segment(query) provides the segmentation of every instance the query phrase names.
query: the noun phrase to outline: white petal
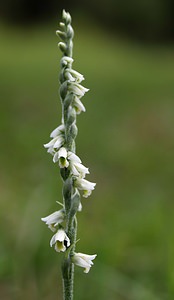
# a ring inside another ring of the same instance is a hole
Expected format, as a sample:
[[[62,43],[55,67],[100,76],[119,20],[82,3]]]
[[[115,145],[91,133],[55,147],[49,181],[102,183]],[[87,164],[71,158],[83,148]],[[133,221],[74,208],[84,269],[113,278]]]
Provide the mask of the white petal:
[[[65,128],[63,124],[62,124],[56,128],[51,132],[50,137],[53,138],[54,138],[61,133],[64,132]]]
[[[64,138],[61,136],[60,136],[55,139],[57,139],[55,143],[54,144],[54,148],[60,148],[62,145],[64,141]]]
[[[56,223],[61,221],[61,223],[64,217],[64,214],[62,210],[58,210],[60,211],[57,211],[47,216],[48,217],[41,218],[41,220],[45,222],[47,225]]]
[[[90,267],[90,264],[88,263],[82,258],[78,256],[76,256],[75,258],[74,256],[73,262],[77,265],[81,267],[85,267],[84,268]]]
[[[73,104],[75,106],[77,114],[80,114],[82,110],[84,113],[86,111],[85,107],[81,101],[78,97],[75,97]]]
[[[50,247],[51,247],[55,244],[56,240],[56,234],[54,234],[50,241]]]
[[[64,241],[66,235],[64,230],[63,229],[59,229],[56,235],[58,235],[56,237],[56,241],[60,241],[60,242]]]
[[[84,80],[84,76],[80,73],[72,69],[67,69],[68,72],[71,73],[71,74],[76,81],[77,82],[79,83]]]
[[[97,254],[91,255],[86,254],[82,253],[75,253],[78,255],[84,259],[84,260],[88,262],[94,260],[96,258]],[[91,263],[93,264],[92,261]]]
[[[97,255],[89,255],[81,253],[75,253],[73,257],[72,258],[72,262],[81,267],[85,268],[84,272],[87,273],[88,273],[90,269],[93,264],[92,260],[94,260],[96,256]]]
[[[79,189],[89,190],[93,190],[95,187],[96,183],[93,183],[87,180],[79,178],[77,178],[76,182]]]
[[[78,178],[74,181],[75,187],[76,187],[80,190],[83,190],[83,197],[87,198],[87,197],[91,195],[92,190],[94,190],[96,183],[93,183],[88,181],[84,179],[79,177],[80,178]]]
[[[65,147],[61,147],[58,152],[58,158],[63,157],[63,158],[67,158],[67,151]]]
[[[49,153],[52,155],[56,154],[55,153],[55,151],[53,147],[49,147],[47,151]]]
[[[75,176],[79,176],[80,174],[79,173],[73,164],[70,164],[71,169],[71,173]]]
[[[89,174],[89,172],[88,168],[83,165],[84,164],[78,163],[74,163],[75,168],[76,168],[80,173]]]
[[[84,96],[84,94],[88,91],[90,90],[77,83],[70,82],[72,83],[69,84],[69,88],[68,88],[70,92],[72,91],[73,93],[80,97]]]
[[[68,151],[68,156],[69,160],[71,160],[73,162],[81,163],[81,159],[74,153],[70,151]]]
[[[81,90],[77,87],[74,85],[72,83],[69,89],[71,93],[71,91],[74,93],[78,96],[82,97],[83,95],[84,97],[84,92],[81,91],[83,90]]]
[[[57,141],[57,137],[53,138],[52,140],[46,144],[44,144],[44,147],[47,148],[53,147],[56,141]]]
[[[59,155],[58,151],[56,152],[55,153],[53,157],[53,162],[56,163],[59,159]]]
[[[86,88],[83,86],[77,83],[78,84],[75,84],[77,88],[78,88],[84,93],[88,92],[89,90],[90,89]]]

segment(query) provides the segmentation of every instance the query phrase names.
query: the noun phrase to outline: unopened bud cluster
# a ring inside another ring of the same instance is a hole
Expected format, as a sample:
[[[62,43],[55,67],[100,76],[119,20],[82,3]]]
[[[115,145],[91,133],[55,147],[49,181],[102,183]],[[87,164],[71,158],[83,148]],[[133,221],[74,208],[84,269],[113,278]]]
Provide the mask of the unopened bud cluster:
[[[90,173],[87,167],[83,165],[81,159],[76,155],[75,140],[77,133],[76,118],[81,112],[85,112],[85,108],[81,100],[81,99],[88,90],[80,84],[84,79],[83,75],[76,71],[72,67],[73,61],[72,57],[73,45],[73,39],[74,33],[71,24],[71,17],[69,13],[63,11],[62,17],[63,21],[60,25],[61,30],[59,30],[55,33],[63,40],[58,45],[63,54],[60,63],[61,70],[60,73],[60,95],[62,107],[62,121],[60,125],[50,133],[51,140],[46,144],[44,146],[53,157],[53,162],[59,166],[61,175],[63,180],[63,206],[61,210],[57,211],[42,219],[48,226],[55,233],[51,239],[50,244],[51,248],[54,244],[54,247],[57,252],[67,252],[72,263],[73,263],[84,268],[84,272],[88,273],[93,263],[92,261],[97,255],[89,255],[75,252],[76,235],[77,227],[76,213],[82,209],[80,198],[80,192],[84,198],[90,196],[95,187],[96,184],[85,179],[86,175]]]

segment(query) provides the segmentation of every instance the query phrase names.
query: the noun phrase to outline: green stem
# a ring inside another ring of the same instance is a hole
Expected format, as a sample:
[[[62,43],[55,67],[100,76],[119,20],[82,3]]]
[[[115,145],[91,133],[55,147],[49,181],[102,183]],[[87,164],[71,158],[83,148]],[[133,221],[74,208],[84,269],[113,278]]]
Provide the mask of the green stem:
[[[72,195],[74,190],[72,183],[72,179],[70,177],[66,177],[68,178],[64,181],[63,194],[65,204],[66,218],[67,219],[66,230],[68,236],[71,242],[71,247],[69,252],[68,249],[63,260],[62,267],[63,288],[64,294],[64,300],[72,300],[73,298],[73,292],[74,272],[74,266],[70,258],[73,253],[75,250],[75,246],[77,231],[77,223],[75,215],[71,216]]]
[[[74,272],[74,265],[71,263],[69,258],[64,258],[62,265],[62,270],[63,288],[63,295],[65,300],[73,300],[73,290]]]
[[[73,300],[73,296],[74,280],[74,265],[71,261],[70,259],[71,255],[75,250],[75,245],[77,229],[76,222],[76,218],[73,218],[73,221],[70,220],[69,227],[67,231],[69,238],[70,236],[71,244],[73,245],[68,253],[68,257],[65,256],[62,263],[62,270],[63,288],[63,292],[64,300]]]

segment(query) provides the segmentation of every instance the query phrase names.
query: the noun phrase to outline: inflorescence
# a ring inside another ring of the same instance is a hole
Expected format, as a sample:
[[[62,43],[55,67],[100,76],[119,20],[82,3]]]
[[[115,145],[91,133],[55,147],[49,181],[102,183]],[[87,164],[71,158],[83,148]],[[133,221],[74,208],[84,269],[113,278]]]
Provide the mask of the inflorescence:
[[[81,160],[76,154],[75,139],[77,135],[76,117],[82,112],[86,111],[81,99],[88,90],[80,84],[84,80],[84,76],[72,68],[73,60],[72,56],[73,46],[73,39],[74,33],[71,24],[71,17],[69,13],[63,11],[62,17],[63,21],[60,25],[61,30],[56,31],[56,33],[62,40],[58,45],[63,54],[60,63],[60,96],[62,108],[62,121],[60,125],[50,133],[51,140],[46,144],[44,146],[53,157],[53,162],[59,166],[61,176],[63,180],[63,203],[61,209],[41,219],[54,233],[50,241],[50,246],[53,246],[57,252],[65,252],[69,256],[71,263],[75,264],[84,268],[84,272],[88,273],[92,265],[96,255],[89,255],[75,252],[77,225],[76,213],[82,210],[81,200],[80,202],[81,195],[86,198],[90,196],[95,187],[96,184],[85,179],[86,175],[89,174],[89,169],[83,165]]]

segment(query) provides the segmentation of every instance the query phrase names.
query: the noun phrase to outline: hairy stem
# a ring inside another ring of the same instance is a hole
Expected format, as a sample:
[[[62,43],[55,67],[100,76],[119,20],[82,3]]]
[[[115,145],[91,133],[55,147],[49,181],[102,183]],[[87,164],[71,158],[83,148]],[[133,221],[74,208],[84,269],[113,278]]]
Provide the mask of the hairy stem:
[[[69,62],[65,65],[61,66],[60,81],[61,84],[60,89],[60,95],[62,103],[62,111],[63,119],[65,127],[65,138],[66,146],[67,150],[75,153],[75,139],[77,134],[76,119],[76,114],[74,110],[71,105],[73,98],[73,93],[67,93],[68,89],[68,81],[65,77],[66,69],[71,68],[72,61],[71,61],[73,49],[73,44],[72,40],[74,35],[73,30],[71,26],[71,16],[67,13],[63,12],[64,30],[65,33],[64,44],[65,45],[62,51],[64,57],[68,56],[70,58]],[[77,230],[75,216],[71,217],[70,213],[72,201],[72,197],[74,190],[71,177],[69,177],[69,173],[66,169],[60,173],[64,182],[63,191],[63,195],[66,214],[66,218],[67,222],[66,227],[66,232],[70,240],[72,246],[70,251],[68,251],[68,258],[66,253],[62,263],[63,292],[64,290],[64,300],[73,300],[73,292],[74,270],[74,266],[70,259],[71,255],[75,250],[75,246]]]

